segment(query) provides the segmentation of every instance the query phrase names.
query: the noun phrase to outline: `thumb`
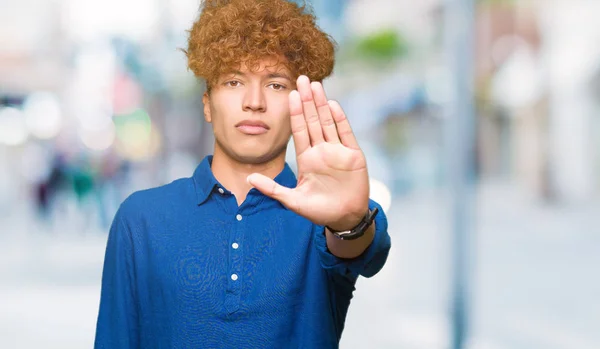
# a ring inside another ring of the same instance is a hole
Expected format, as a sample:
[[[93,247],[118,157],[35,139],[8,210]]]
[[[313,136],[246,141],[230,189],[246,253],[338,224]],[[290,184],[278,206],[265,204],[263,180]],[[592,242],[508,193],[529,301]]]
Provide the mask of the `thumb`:
[[[297,207],[295,197],[296,197],[295,193],[292,189],[282,186],[277,183],[272,179],[268,177],[258,173],[253,173],[247,177],[248,183],[261,192],[265,195],[270,197],[281,202],[285,206],[292,210]]]

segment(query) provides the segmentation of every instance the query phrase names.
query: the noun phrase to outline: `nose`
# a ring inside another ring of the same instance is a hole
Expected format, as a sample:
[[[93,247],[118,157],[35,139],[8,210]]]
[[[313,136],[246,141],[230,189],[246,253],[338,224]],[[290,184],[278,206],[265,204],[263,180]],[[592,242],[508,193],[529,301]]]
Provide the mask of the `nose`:
[[[260,86],[251,86],[246,89],[243,102],[243,107],[242,105],[244,111],[253,111],[264,112],[266,109],[266,102],[264,92]]]

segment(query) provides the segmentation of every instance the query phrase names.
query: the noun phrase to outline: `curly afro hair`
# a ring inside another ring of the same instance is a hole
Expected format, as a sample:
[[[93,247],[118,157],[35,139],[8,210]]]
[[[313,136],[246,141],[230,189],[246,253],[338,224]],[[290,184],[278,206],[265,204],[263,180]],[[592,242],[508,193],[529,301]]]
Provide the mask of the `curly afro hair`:
[[[286,0],[203,0],[200,15],[189,31],[188,49],[184,51],[188,59],[188,67],[197,77],[206,79],[208,90],[221,75],[239,67],[243,62],[253,72],[259,68],[260,60],[266,57],[273,57],[286,66],[294,76],[307,75],[311,80],[321,81],[331,74],[334,64],[335,41],[317,27],[315,15],[305,7]]]

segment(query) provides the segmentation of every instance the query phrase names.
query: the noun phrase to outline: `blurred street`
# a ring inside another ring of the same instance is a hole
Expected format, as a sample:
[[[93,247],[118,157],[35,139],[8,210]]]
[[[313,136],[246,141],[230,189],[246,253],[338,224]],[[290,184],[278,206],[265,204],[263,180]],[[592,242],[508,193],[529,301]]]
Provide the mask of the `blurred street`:
[[[600,347],[600,278],[596,277],[596,266],[600,264],[600,228],[597,222],[600,202],[574,206],[541,205],[526,198],[513,184],[488,182],[480,187],[477,199],[476,250],[474,272],[472,340],[469,347],[475,349],[596,349]],[[52,233],[36,222],[25,205],[15,210],[13,214],[0,220],[0,348],[34,348],[61,349],[90,348],[93,341],[99,296],[101,271],[106,235],[100,228],[78,231],[69,224],[73,219],[58,224]],[[449,256],[446,208],[441,193],[431,193],[405,197],[394,201],[388,214],[392,229],[393,248],[386,266],[375,278],[359,280],[340,348],[376,348],[443,349],[448,341]],[[370,330],[364,331],[366,322]]]
[[[328,98],[340,101],[368,163],[371,198],[380,203],[389,219],[392,248],[387,264],[373,279],[359,279],[341,342],[341,349],[600,349],[600,218],[600,4],[599,0],[480,0],[476,1],[308,0],[318,25],[338,43],[333,74],[323,82]],[[214,149],[213,127],[204,120],[202,98],[207,85],[188,68],[189,31],[198,15],[200,0],[54,0],[5,0],[0,11],[0,349],[91,349],[94,337],[107,232],[119,204],[132,192],[161,185],[192,174],[199,162]],[[291,141],[285,158],[295,171],[295,151]],[[462,268],[470,268],[470,278],[464,283]],[[461,191],[473,183],[472,198]],[[460,305],[463,300],[467,310],[464,325]]]

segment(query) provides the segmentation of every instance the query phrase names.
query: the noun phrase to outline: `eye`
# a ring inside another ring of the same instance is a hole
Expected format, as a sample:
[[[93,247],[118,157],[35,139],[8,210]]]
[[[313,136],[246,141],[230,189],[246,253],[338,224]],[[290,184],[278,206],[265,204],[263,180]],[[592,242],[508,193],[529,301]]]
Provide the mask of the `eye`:
[[[232,81],[228,81],[224,83],[225,86],[230,87],[238,87],[241,83],[239,81],[235,80],[230,80]]]
[[[273,83],[269,85],[271,88],[277,91],[280,91],[286,89],[286,86],[285,86],[277,83]]]

